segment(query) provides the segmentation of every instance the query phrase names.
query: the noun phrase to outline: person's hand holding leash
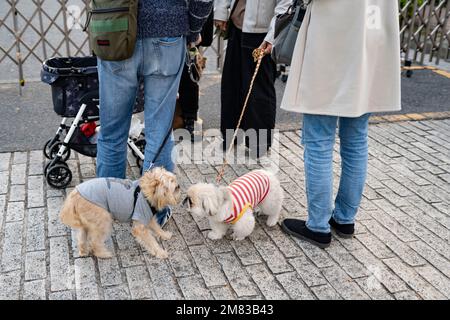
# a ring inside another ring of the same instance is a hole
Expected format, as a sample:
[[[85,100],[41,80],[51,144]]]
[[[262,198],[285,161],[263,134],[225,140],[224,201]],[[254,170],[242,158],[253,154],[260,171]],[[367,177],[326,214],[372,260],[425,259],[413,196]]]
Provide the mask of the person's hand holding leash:
[[[266,41],[262,41],[264,42],[260,45],[259,49],[260,49],[264,50],[264,54],[266,55],[270,55],[272,51],[273,45],[270,43]]]

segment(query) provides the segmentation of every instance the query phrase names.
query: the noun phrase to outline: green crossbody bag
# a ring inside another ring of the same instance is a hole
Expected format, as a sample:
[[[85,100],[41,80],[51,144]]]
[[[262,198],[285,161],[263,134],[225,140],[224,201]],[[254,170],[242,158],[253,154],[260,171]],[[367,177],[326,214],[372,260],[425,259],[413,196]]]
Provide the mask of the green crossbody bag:
[[[91,4],[85,28],[89,33],[91,49],[100,59],[110,61],[119,61],[127,59],[133,55],[137,36],[137,32],[138,0],[91,0]]]

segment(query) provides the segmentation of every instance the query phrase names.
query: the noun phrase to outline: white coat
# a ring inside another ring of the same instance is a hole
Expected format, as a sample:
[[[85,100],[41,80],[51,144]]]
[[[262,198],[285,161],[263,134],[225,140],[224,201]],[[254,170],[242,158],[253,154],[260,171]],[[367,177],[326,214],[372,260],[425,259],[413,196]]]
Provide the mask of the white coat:
[[[378,112],[396,111],[401,109],[400,58],[400,48],[398,10],[398,0],[312,0],[298,35],[288,81],[281,106],[285,110],[308,114],[331,115],[345,117],[357,117],[367,113]]]

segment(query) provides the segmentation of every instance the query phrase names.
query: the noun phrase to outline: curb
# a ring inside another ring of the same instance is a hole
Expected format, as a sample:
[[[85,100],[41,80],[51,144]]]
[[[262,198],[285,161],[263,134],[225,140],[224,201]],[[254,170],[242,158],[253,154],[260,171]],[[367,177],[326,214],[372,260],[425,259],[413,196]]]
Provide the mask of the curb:
[[[372,116],[369,121],[370,124],[384,123],[389,122],[418,121],[431,120],[441,120],[450,118],[450,111],[446,112],[431,112],[419,113],[399,114],[379,116]]]

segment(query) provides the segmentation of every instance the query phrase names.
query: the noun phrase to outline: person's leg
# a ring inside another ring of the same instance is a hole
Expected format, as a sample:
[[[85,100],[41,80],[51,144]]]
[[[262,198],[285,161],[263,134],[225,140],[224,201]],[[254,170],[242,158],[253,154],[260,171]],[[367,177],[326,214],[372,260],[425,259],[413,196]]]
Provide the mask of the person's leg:
[[[135,101],[138,88],[138,79],[137,74],[138,62],[142,47],[140,42],[138,41],[133,57],[127,60],[118,62],[103,61],[98,58],[98,65],[100,101],[100,122],[101,126],[100,133],[97,145],[97,177],[106,177],[125,178],[127,161],[127,142],[130,126],[133,108]]]
[[[271,146],[272,142],[272,131],[275,127],[276,115],[276,95],[275,86],[276,66],[270,55],[263,58],[253,85],[253,89],[242,122],[241,128],[245,130],[251,129],[255,129],[257,133],[258,139],[254,142],[246,140],[246,146],[251,150],[251,154],[257,157],[263,156]],[[243,48],[241,52],[242,70],[243,79],[241,91],[244,92],[244,97],[247,95],[250,85],[251,80],[254,74],[256,65],[252,55],[253,51],[263,42],[265,34],[245,34],[243,37]],[[239,115],[242,110],[242,104],[239,109]]]
[[[305,177],[308,209],[308,219],[306,226],[312,231],[326,233],[330,232],[330,228],[328,222],[332,214],[333,180],[333,150],[335,142],[335,137],[337,121],[337,117],[332,116],[314,115],[304,115],[302,134],[302,142],[304,146]]]
[[[191,120],[196,121],[199,107],[199,85],[191,79],[188,71],[188,67],[185,65],[182,75],[180,83],[179,92],[179,102],[181,106],[183,118],[186,120]]]
[[[224,149],[228,148],[231,141],[226,141],[227,139],[231,139],[232,133],[227,135],[227,130],[234,130],[238,121],[240,111],[242,106],[243,98],[243,93],[241,88],[242,78],[241,53],[242,49],[241,44],[241,39],[242,31],[239,30],[232,25],[230,25],[230,37],[228,40],[226,54],[222,73],[221,92],[221,131],[224,141]]]
[[[184,36],[174,38],[152,38],[144,39],[143,69],[142,73],[144,77],[145,87],[145,129],[146,141],[145,158],[143,170],[148,170],[154,160],[155,166],[161,166],[170,171],[174,171],[174,163],[172,159],[172,152],[174,145],[172,136],[164,143],[165,138],[172,127],[172,123],[176,102],[177,93],[184,64],[186,45]],[[155,158],[158,151],[163,144],[164,146],[156,160]]]
[[[331,241],[331,237],[329,221],[332,214],[333,176],[333,151],[337,121],[337,117],[320,115],[311,115],[305,114],[303,119],[302,138],[302,143],[304,147],[305,176],[308,211],[308,221],[304,221],[295,219],[287,219],[283,221],[282,226],[284,231],[303,240],[310,242],[322,248],[328,247]]]
[[[335,208],[333,214],[334,220],[339,224],[353,224],[358,208],[360,204],[365,184],[367,173],[368,151],[368,132],[369,114],[356,118],[340,118],[339,123],[340,151],[342,163],[342,169],[338,193],[335,200]]]

